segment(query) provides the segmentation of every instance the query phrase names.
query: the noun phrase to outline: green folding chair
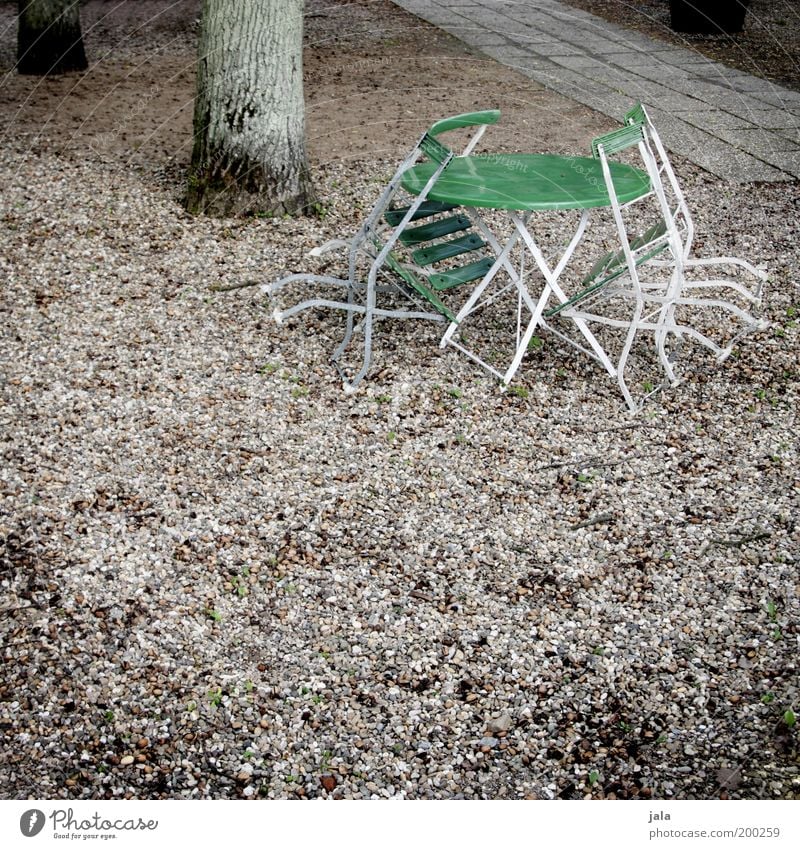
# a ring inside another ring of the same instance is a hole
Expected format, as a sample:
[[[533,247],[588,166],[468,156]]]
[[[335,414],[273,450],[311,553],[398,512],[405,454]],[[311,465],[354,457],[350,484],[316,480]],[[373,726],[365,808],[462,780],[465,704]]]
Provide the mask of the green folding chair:
[[[488,126],[499,121],[500,111],[489,110],[454,116],[437,121],[419,139],[392,177],[356,235],[350,240],[332,240],[311,252],[315,257],[337,248],[346,248],[348,253],[348,274],[345,278],[301,273],[290,274],[263,288],[272,297],[289,284],[298,283],[329,286],[344,290],[344,299],[313,297],[285,309],[275,308],[273,315],[278,323],[308,309],[321,308],[341,310],[347,314],[344,337],[331,357],[343,380],[345,392],[354,392],[371,365],[374,322],[381,318],[414,318],[441,322],[453,320],[454,314],[445,301],[448,292],[485,275],[495,260],[484,249],[487,245],[466,214],[452,206],[427,199],[431,190],[456,154],[439,137],[456,130],[474,130],[461,156],[470,154]],[[401,190],[401,180],[405,172],[423,159],[429,159],[434,166],[430,179],[418,195],[409,198]],[[358,331],[363,335],[363,350],[360,365],[352,375],[347,375],[339,362]],[[399,291],[412,306],[379,305],[378,298]]]

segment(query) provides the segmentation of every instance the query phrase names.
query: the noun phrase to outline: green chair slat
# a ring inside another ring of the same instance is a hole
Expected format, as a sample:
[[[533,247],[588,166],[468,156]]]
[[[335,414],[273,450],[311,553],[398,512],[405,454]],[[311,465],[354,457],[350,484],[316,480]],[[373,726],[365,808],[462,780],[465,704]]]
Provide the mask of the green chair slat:
[[[446,242],[442,242],[416,251],[411,255],[414,263],[424,266],[476,250],[485,246],[485,242],[476,234],[471,233]]]
[[[466,215],[457,215],[404,231],[400,236],[400,241],[407,246],[411,246],[460,231],[468,229],[472,224]]]
[[[487,257],[464,266],[444,272],[431,275],[428,279],[431,286],[438,291],[446,290],[485,276],[494,264],[495,259]]]
[[[421,204],[410,220],[413,221],[431,216],[439,213],[446,212],[456,208],[454,205],[436,201],[426,201]],[[401,221],[410,208],[410,205],[405,207],[388,210],[384,215],[385,221],[391,226],[396,227]]]
[[[387,256],[385,262],[387,267],[395,273],[412,289],[419,295],[430,303],[433,307],[450,321],[456,320],[453,312],[447,308],[437,295],[416,276],[411,270],[406,267],[390,252]]]

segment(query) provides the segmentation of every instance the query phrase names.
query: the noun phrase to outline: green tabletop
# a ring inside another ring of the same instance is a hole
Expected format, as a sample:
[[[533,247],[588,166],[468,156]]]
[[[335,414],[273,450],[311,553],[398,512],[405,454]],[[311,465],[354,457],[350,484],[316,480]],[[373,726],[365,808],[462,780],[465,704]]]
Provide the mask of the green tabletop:
[[[545,154],[489,154],[454,158],[428,195],[430,199],[468,207],[519,210],[585,209],[610,205],[599,159],[587,157],[568,157]],[[650,189],[650,180],[645,172],[621,163],[610,163],[610,171],[620,203],[625,203],[646,194]],[[408,170],[402,178],[402,187],[414,194],[420,194],[437,163],[425,162]]]

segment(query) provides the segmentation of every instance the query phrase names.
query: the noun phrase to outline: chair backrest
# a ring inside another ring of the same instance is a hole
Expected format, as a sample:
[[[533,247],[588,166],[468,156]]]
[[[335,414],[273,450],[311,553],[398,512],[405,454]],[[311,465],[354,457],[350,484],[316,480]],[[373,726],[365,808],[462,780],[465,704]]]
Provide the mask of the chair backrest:
[[[683,247],[683,259],[689,258],[694,236],[694,226],[690,211],[662,141],[644,105],[638,103],[625,113],[624,120],[626,124],[637,124],[643,128],[644,139],[657,165],[660,179],[676,230],[680,233]]]
[[[395,231],[393,242],[397,239],[408,223],[416,217],[420,217],[418,211],[425,201],[429,192],[455,154],[449,147],[440,140],[439,136],[452,130],[475,127],[477,128],[461,155],[467,155],[475,146],[488,125],[496,123],[500,116],[499,110],[488,110],[452,116],[435,122],[419,139],[404,161],[400,165],[368,216],[363,227],[364,236],[378,236],[380,225],[399,187],[403,174],[425,156],[437,164],[427,184],[413,202],[401,210],[402,216],[392,215],[390,219]]]
[[[656,165],[646,146],[643,125],[632,123],[592,140],[592,154],[600,160],[620,246],[598,260],[583,281],[584,292],[600,289],[619,276],[626,270],[635,289],[640,290],[638,267],[644,262],[666,248],[673,236],[671,232],[669,210],[665,205]],[[643,165],[651,181],[651,191],[623,207],[617,196],[610,169],[609,160],[635,147],[641,160],[636,165]],[[648,200],[651,207],[648,211],[649,218],[641,216],[640,211]]]

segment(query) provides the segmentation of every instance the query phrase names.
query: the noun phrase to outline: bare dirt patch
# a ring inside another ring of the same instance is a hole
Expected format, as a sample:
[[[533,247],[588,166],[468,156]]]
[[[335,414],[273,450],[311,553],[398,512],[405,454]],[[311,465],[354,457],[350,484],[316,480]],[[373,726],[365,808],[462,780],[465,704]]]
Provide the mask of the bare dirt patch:
[[[424,127],[440,116],[483,108],[502,108],[505,118],[492,132],[493,149],[546,150],[584,150],[592,134],[605,128],[607,119],[540,86],[384,0],[343,3],[312,0],[307,4],[304,59],[309,151],[313,164],[371,156],[398,156]],[[190,156],[199,0],[150,0],[121,4],[91,0],[82,7],[83,30],[90,67],[86,72],[43,79],[20,76],[13,70],[16,3],[0,4],[0,57],[4,71],[0,87],[0,112],[4,133],[28,139],[31,145],[76,156],[97,156],[127,165],[186,164]]]

